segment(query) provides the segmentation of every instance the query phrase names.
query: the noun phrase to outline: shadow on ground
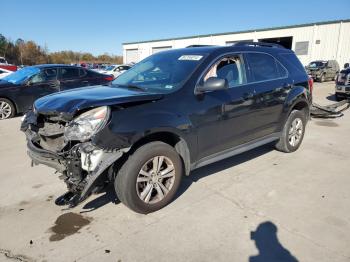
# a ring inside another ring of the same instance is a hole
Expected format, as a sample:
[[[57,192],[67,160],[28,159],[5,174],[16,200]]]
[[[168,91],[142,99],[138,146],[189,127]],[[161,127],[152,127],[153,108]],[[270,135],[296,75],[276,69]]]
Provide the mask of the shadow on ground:
[[[204,178],[207,176],[217,173],[226,169],[234,167],[258,157],[263,155],[275,149],[271,144],[267,144],[267,145],[253,149],[244,153],[228,158],[206,166],[197,169],[191,172],[191,174],[183,179],[180,187],[175,198],[176,199],[182,195],[191,185],[192,183]]]
[[[110,203],[119,204],[120,202],[116,195],[113,184],[109,185],[101,192],[101,193],[98,197],[88,202],[81,208],[84,210],[79,213],[85,213],[93,211]]]
[[[268,220],[267,222],[260,223],[255,232],[251,232],[251,237],[250,235],[251,240],[255,241],[255,244],[259,252],[258,255],[249,257],[249,262],[298,262],[298,260],[284,247],[282,245],[279,241],[277,234],[277,226]]]
[[[193,171],[188,177],[184,177],[176,195],[174,201],[178,198],[190,187],[192,183],[197,181],[207,176],[212,175],[221,171],[238,165],[260,156],[265,154],[269,152],[273,149],[272,145],[266,145],[261,147],[260,147],[241,154],[236,156],[231,157],[209,165],[200,168]],[[113,183],[104,189],[101,195],[94,199],[86,203],[83,207],[81,213],[85,213],[93,211],[110,203],[119,204],[120,202],[117,198],[114,188]]]
[[[337,101],[335,95],[336,94],[329,94],[326,98],[330,101],[338,102]]]

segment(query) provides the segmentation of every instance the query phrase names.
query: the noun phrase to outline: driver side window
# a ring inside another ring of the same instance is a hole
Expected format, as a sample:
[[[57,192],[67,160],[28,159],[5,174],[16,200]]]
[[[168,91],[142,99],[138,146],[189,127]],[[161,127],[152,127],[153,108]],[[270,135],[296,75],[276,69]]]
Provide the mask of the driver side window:
[[[241,85],[246,83],[246,78],[243,61],[242,57],[239,55],[229,55],[231,56],[226,56],[217,61],[209,70],[205,75],[203,79],[204,82],[210,78],[215,77],[227,80],[229,87],[230,88]]]
[[[44,82],[49,81],[55,80],[57,77],[57,71],[58,70],[49,68],[50,69],[46,69],[37,74],[32,77],[30,81],[32,84],[36,84]]]

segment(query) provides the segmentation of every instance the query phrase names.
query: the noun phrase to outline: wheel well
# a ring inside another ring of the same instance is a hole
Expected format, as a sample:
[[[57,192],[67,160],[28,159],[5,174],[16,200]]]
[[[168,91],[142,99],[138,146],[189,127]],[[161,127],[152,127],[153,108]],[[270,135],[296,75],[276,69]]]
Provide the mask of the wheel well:
[[[295,110],[304,111],[307,117],[309,114],[309,107],[308,103],[304,101],[299,101],[301,102],[298,102],[293,106],[292,111]]]
[[[188,147],[186,141],[182,138],[176,134],[169,132],[156,132],[158,133],[153,133],[142,138],[135,143],[133,145],[127,154],[131,154],[136,151],[135,150],[144,145],[150,142],[159,141],[163,142],[170,145],[170,146],[174,147],[180,156],[183,162],[185,170],[185,174],[189,176],[190,170],[190,155]]]
[[[18,109],[16,103],[14,103],[14,101],[7,97],[1,96],[0,99],[3,98],[1,99],[6,99],[10,101],[14,106],[15,111],[15,115],[18,111]]]

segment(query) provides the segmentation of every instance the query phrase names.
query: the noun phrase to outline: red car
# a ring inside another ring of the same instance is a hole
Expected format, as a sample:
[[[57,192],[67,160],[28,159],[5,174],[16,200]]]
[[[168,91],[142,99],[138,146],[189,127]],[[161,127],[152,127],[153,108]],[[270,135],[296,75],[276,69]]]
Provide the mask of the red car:
[[[13,65],[7,63],[6,59],[4,57],[0,57],[0,68],[1,68],[12,71],[17,71],[17,66]]]

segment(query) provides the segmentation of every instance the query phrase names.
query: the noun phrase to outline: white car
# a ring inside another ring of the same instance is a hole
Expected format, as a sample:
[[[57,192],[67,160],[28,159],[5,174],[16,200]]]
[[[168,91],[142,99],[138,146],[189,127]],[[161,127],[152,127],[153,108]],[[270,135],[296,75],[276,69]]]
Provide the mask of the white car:
[[[121,74],[131,68],[131,66],[129,65],[110,65],[112,66],[108,66],[105,70],[101,71],[101,73],[106,74],[113,75],[114,78],[118,77]]]
[[[0,68],[0,79],[4,78],[4,77],[13,73],[14,72],[6,69]]]

